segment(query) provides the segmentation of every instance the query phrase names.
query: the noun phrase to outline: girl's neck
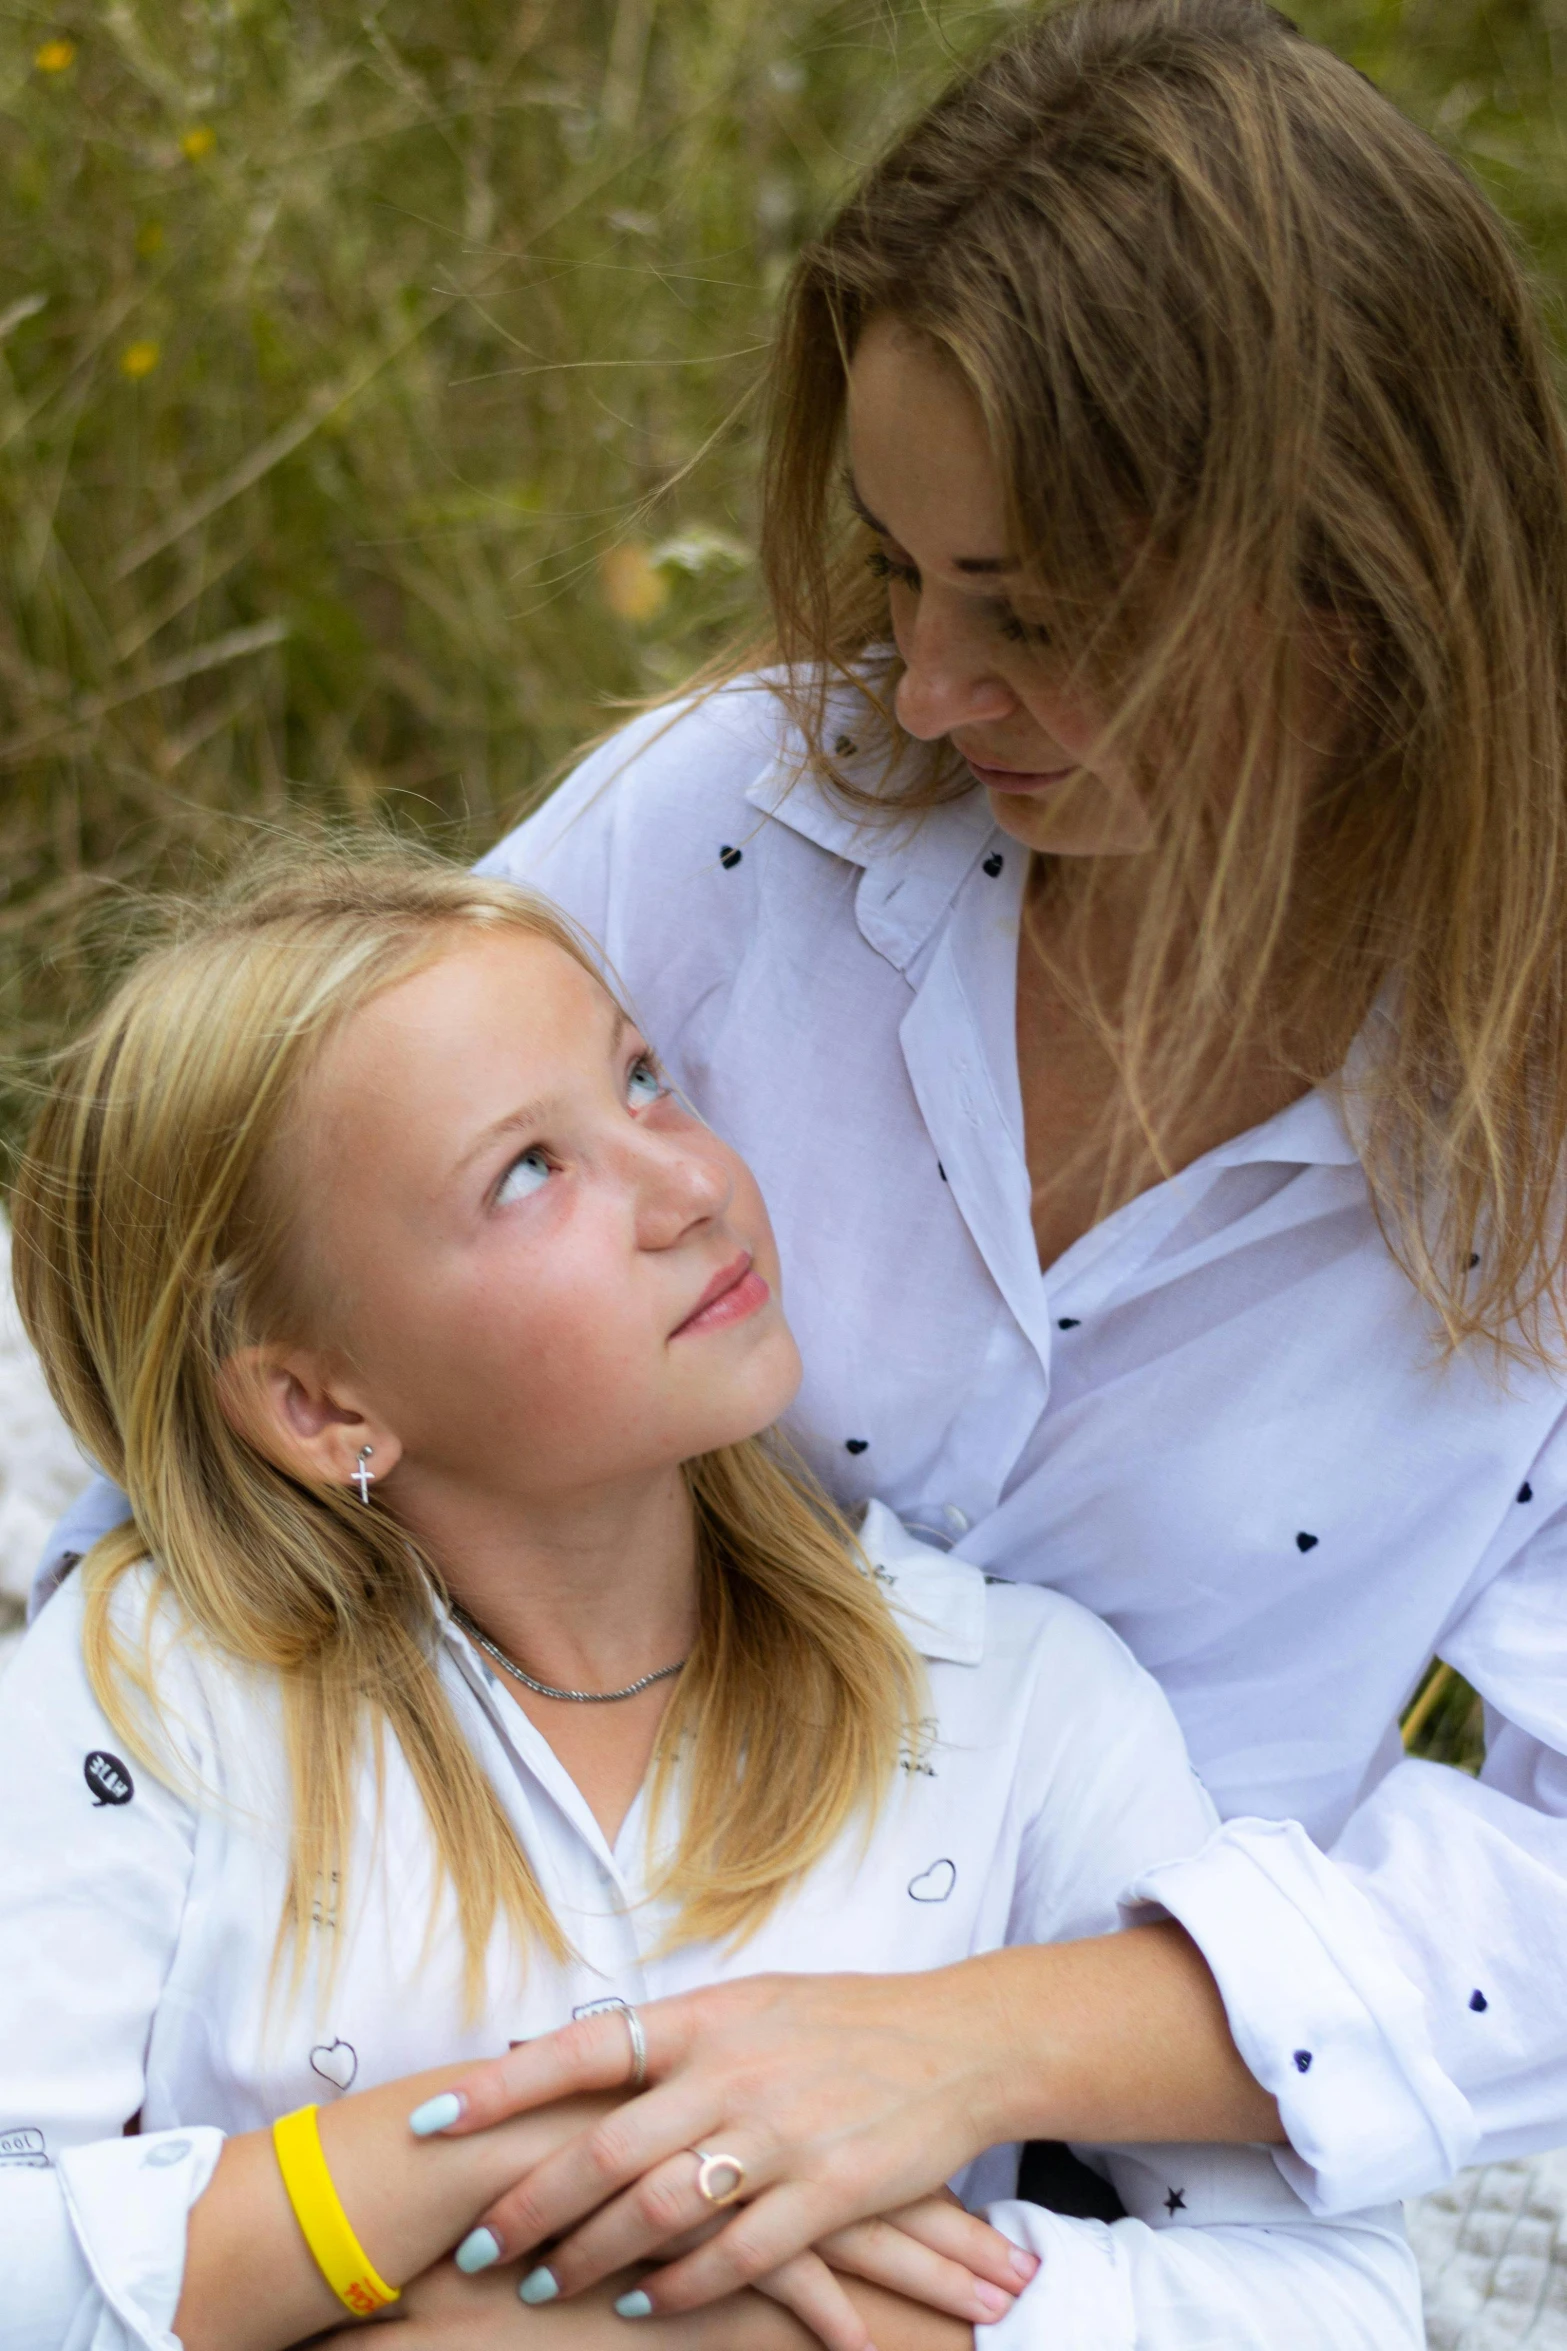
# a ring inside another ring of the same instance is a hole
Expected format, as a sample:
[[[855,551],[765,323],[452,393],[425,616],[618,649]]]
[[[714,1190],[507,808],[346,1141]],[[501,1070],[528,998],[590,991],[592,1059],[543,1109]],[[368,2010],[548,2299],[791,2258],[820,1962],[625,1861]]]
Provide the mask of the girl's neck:
[[[454,1601],[488,1637],[537,1680],[561,1689],[615,1690],[687,1655],[696,1636],[697,1558],[695,1518],[686,1480],[676,1468],[583,1493],[544,1498],[453,1488],[444,1481],[422,1480],[397,1497],[399,1515],[441,1567]]]

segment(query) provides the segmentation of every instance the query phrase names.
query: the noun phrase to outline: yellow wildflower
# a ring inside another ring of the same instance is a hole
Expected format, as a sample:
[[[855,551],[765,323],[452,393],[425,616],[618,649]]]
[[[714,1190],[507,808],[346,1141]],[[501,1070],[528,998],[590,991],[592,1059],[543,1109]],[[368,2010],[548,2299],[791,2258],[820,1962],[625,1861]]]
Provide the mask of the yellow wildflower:
[[[215,132],[207,125],[196,125],[183,134],[179,142],[181,151],[187,159],[194,162],[205,158],[215,146]]]
[[[36,68],[45,73],[56,74],[67,70],[74,61],[76,54],[76,43],[70,39],[61,37],[44,42],[35,53],[33,62]]]
[[[146,377],[158,366],[161,354],[158,341],[144,338],[127,345],[120,354],[119,365],[121,373],[133,381]]]
[[[601,559],[598,568],[600,592],[607,607],[619,619],[641,624],[655,618],[669,600],[669,582],[650,559],[650,550],[643,541],[629,541],[608,551]]]

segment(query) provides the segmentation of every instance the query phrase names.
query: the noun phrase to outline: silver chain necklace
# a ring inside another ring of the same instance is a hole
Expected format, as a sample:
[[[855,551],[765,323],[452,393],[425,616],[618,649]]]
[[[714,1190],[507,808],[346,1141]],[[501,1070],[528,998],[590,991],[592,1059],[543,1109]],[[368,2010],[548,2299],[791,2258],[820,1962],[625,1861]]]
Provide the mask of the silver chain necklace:
[[[610,1703],[628,1699],[645,1689],[680,1672],[688,1660],[682,1660],[644,1676],[622,1688],[606,1692],[590,1692],[552,1687],[532,1677],[496,1644],[485,1635],[463,1609],[453,1605],[452,1615],[472,1641],[499,1664],[504,1670],[539,1696],[553,1700],[595,1704]]]

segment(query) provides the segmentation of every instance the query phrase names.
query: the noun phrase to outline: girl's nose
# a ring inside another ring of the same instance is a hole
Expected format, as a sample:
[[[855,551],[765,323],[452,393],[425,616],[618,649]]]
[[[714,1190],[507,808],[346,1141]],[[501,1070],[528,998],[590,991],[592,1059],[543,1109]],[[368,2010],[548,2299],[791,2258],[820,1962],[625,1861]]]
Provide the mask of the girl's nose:
[[[926,588],[911,624],[899,631],[899,646],[905,666],[895,693],[895,713],[904,731],[921,740],[935,740],[963,726],[992,723],[1011,717],[1018,706],[1014,693],[993,668],[994,647],[990,632],[965,613],[951,611],[937,593]]]
[[[650,1150],[642,1166],[639,1203],[639,1238],[644,1248],[655,1249],[674,1246],[693,1226],[722,1217],[733,1199],[734,1183],[718,1140],[703,1130],[694,1135],[645,1137]]]

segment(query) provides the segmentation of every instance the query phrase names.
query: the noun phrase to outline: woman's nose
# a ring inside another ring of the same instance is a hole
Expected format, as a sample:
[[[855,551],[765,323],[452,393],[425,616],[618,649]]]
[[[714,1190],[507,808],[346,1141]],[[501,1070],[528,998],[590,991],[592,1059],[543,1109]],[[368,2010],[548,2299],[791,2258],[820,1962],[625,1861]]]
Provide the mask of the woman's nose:
[[[940,738],[963,726],[991,723],[1010,717],[1017,707],[1015,695],[994,670],[991,635],[966,614],[951,612],[937,595],[926,589],[910,625],[897,633],[904,669],[895,693],[895,715],[908,734],[925,741]]]

